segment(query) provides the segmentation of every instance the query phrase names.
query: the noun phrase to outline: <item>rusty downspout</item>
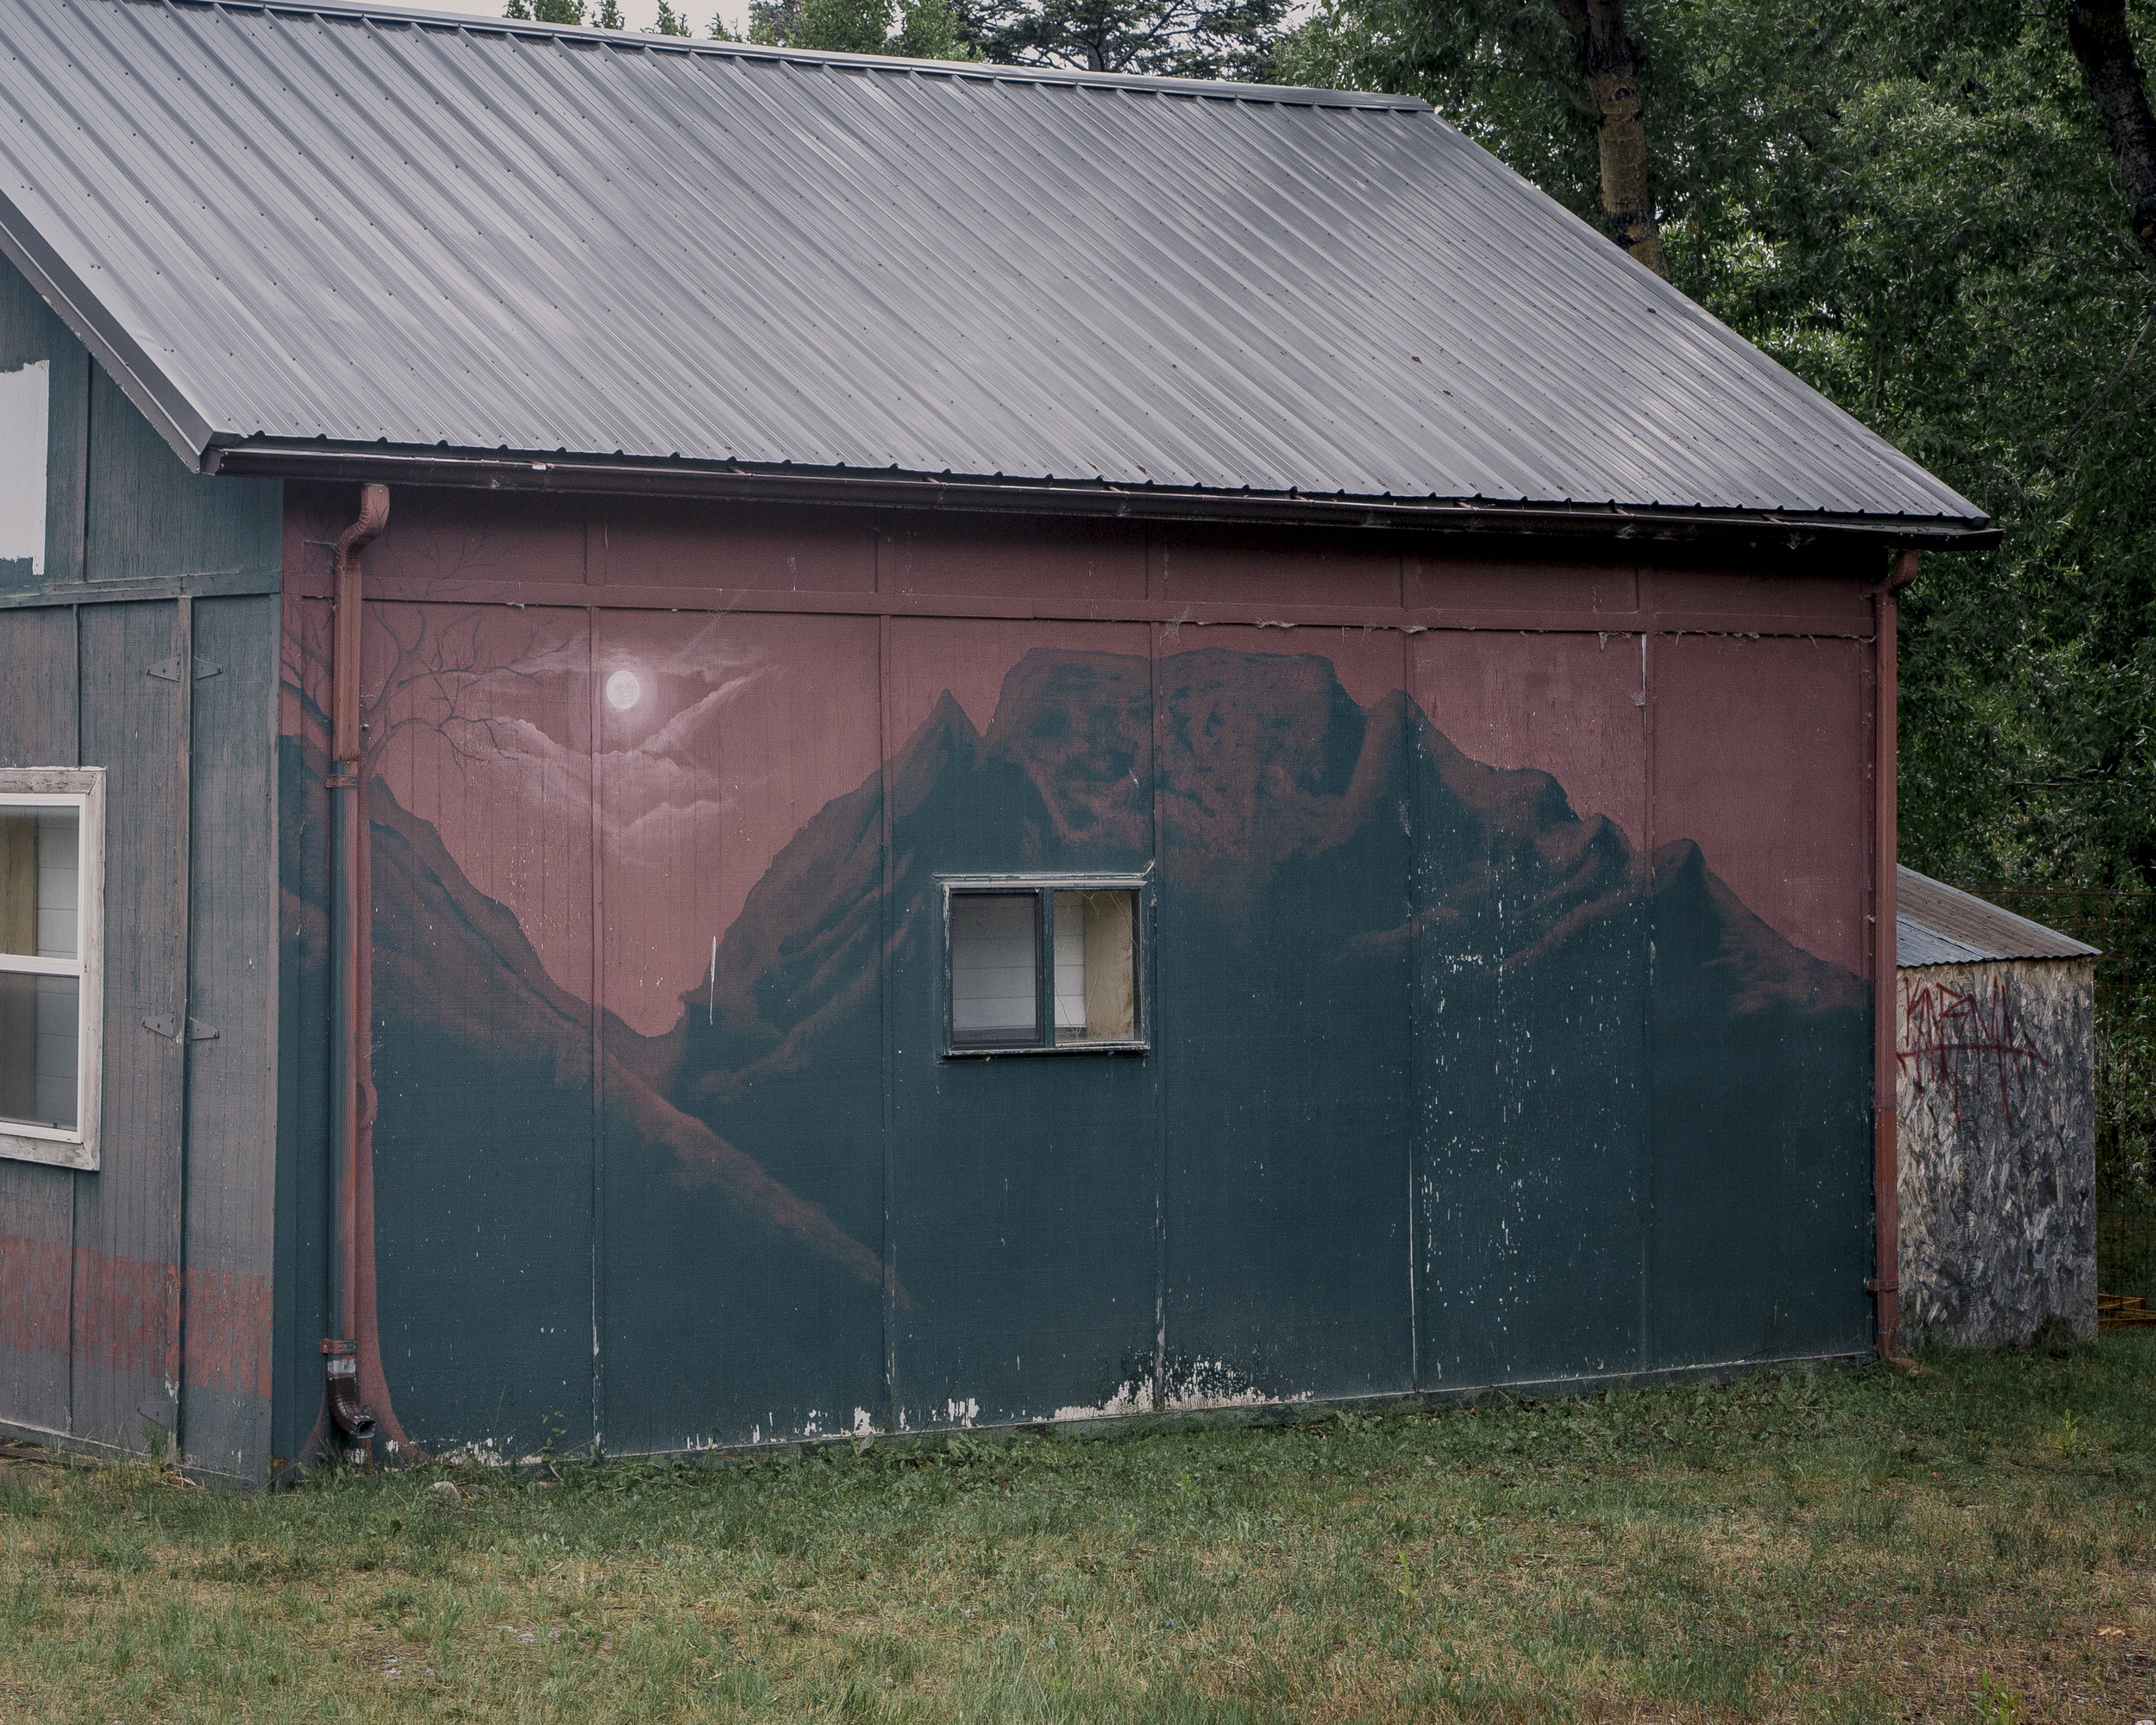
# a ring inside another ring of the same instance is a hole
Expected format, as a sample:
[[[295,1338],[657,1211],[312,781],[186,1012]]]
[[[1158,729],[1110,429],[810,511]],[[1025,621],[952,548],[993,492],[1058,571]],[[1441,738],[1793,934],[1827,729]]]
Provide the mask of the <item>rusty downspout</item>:
[[[357,1175],[360,1061],[359,998],[360,928],[360,691],[362,549],[383,531],[390,509],[386,485],[365,486],[359,518],[339,536],[335,555],[335,604],[332,657],[331,762],[328,781],[332,806],[330,890],[331,1051],[330,1312],[334,1333],[322,1340],[327,1407],[348,1459],[369,1460],[375,1421],[358,1396],[355,1301],[358,1293]]]
[[[1914,549],[1899,553],[1891,574],[1875,596],[1877,653],[1875,737],[1874,1112],[1875,1274],[1866,1285],[1875,1294],[1878,1352],[1890,1362],[1905,1363],[1900,1340],[1897,1095],[1897,996],[1896,940],[1898,640],[1897,594],[1917,577],[1919,559]]]

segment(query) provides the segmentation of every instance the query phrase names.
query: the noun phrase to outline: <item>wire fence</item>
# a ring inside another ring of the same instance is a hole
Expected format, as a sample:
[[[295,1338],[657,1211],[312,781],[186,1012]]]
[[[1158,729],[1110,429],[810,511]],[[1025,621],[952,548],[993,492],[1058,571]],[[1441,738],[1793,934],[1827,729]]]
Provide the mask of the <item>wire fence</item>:
[[[2137,1302],[2156,1308],[2156,893],[1978,883],[1964,889],[2099,949],[2096,987],[2096,1135],[2099,1289],[2107,1307]]]

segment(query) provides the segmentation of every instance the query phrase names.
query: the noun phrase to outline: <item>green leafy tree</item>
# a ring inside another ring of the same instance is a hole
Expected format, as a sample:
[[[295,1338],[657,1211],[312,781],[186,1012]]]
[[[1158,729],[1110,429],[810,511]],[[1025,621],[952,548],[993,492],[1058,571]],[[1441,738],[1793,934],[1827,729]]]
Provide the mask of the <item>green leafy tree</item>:
[[[504,16],[511,19],[565,26],[581,26],[586,22],[584,0],[507,0]]]
[[[599,0],[588,21],[592,28],[611,30],[624,30],[627,28],[625,20],[619,9],[618,0]]]
[[[676,12],[667,0],[658,0],[657,13],[654,33],[664,36],[687,37],[693,34],[686,17]]]
[[[793,42],[803,0],[752,0],[749,10],[748,41],[770,46],[784,46]]]
[[[801,0],[790,40],[793,46],[837,53],[876,53],[883,52],[893,24],[893,9],[890,0]]]
[[[750,9],[750,41],[830,52],[895,55],[927,60],[967,60],[981,58],[962,34],[959,17],[950,0],[913,0],[901,5],[892,0],[754,0]]]
[[[917,0],[901,9],[897,32],[888,41],[886,51],[903,57],[931,60],[961,61],[981,59],[980,53],[962,36],[958,16],[950,0]]]
[[[962,0],[958,28],[989,60],[1020,65],[1067,66],[1097,72],[1263,81],[1272,76],[1272,52],[1289,9],[1290,0]]]

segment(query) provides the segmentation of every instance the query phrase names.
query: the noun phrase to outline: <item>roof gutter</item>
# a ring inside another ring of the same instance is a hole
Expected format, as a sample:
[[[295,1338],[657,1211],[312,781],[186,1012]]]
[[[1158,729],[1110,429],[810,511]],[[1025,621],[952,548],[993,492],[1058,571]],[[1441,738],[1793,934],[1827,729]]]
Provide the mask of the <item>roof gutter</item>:
[[[2000,543],[2003,533],[1981,519],[1808,516],[1791,512],[1349,497],[1119,486],[1103,481],[1031,480],[754,467],[740,464],[530,455],[259,442],[212,447],[200,464],[207,474],[548,492],[619,494],[749,503],[1222,524],[1347,527],[1423,532],[1671,543],[1742,543],[1788,552],[1834,547],[1983,550]]]

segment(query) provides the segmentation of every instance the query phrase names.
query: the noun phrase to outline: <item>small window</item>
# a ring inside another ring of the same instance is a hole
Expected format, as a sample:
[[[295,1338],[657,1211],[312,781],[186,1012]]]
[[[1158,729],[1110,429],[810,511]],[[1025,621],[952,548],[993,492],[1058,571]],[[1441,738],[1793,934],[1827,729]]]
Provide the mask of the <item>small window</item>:
[[[1141,1048],[1139,928],[1142,882],[1112,880],[1057,881],[946,881],[949,976],[949,1044],[954,1053]]]
[[[101,1003],[103,772],[97,769],[0,770],[0,1156],[85,1169],[97,1168]]]

